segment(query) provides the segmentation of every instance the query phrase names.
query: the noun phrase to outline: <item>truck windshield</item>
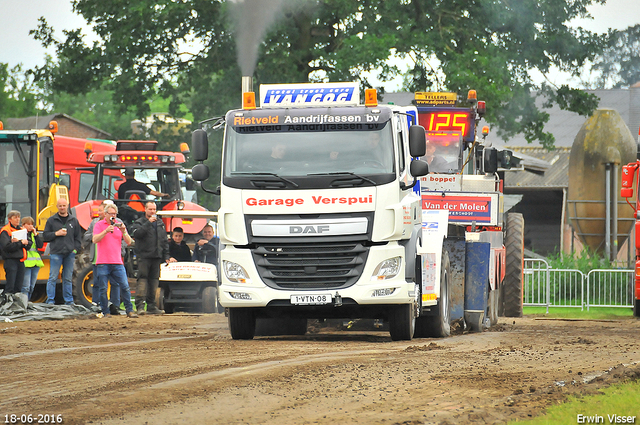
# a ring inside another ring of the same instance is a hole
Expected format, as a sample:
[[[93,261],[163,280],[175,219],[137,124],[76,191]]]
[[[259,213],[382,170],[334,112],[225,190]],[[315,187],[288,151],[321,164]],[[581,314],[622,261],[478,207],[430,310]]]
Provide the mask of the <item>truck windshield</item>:
[[[230,126],[227,127],[225,153],[224,174],[226,178],[242,175],[272,173],[278,176],[308,176],[324,174],[354,173],[358,175],[389,174],[395,173],[393,147],[390,126],[388,122],[380,129],[372,131],[336,131],[316,132],[295,131],[289,132],[239,133]]]
[[[29,185],[29,176],[27,172],[32,166],[31,161],[32,153],[35,149],[36,144],[35,140],[28,143],[22,141],[2,139],[0,145],[0,219],[4,220],[8,212],[12,210],[18,210],[23,217],[28,216],[32,214],[31,207]]]

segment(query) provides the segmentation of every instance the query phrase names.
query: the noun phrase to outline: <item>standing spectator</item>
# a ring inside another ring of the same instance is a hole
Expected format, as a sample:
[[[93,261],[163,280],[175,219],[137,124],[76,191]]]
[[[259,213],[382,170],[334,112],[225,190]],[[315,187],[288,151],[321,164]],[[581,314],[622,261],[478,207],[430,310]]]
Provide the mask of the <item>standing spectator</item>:
[[[214,236],[213,228],[209,223],[202,230],[203,237],[197,243],[194,249],[192,261],[199,262],[203,262],[217,265],[218,261],[218,249],[219,239]]]
[[[93,270],[94,282],[95,282],[97,276],[96,267],[96,256],[95,245],[92,240],[93,238],[95,224],[99,221],[104,220],[105,216],[105,207],[110,204],[113,205],[113,201],[110,200],[106,200],[98,206],[97,211],[98,217],[94,218],[88,228],[83,237],[83,250],[89,248],[89,257],[93,266]],[[119,308],[120,304],[120,295],[119,286],[112,284],[110,289],[109,304],[109,309],[111,314],[118,315],[123,311]],[[92,300],[96,305],[100,306],[100,288],[94,283],[92,296]],[[122,250],[121,254],[123,258],[126,245],[124,238],[122,241]]]
[[[160,265],[164,262],[170,262],[167,234],[163,221],[157,219],[155,202],[149,200],[145,205],[145,215],[134,222],[132,226],[132,235],[135,241],[135,248],[138,261],[138,277],[135,303],[138,314],[144,314],[144,303],[146,299],[148,314],[164,314],[164,310],[158,308],[155,301],[156,293],[159,283]]]
[[[6,278],[5,289],[6,294],[21,293],[25,272],[24,260],[27,258],[27,251],[31,246],[31,242],[26,238],[17,239],[13,236],[13,232],[21,230],[20,223],[20,211],[12,210],[7,214],[8,222],[0,231],[0,246],[2,249],[2,257],[4,261],[4,266]]]
[[[184,241],[184,230],[180,227],[175,227],[172,231],[171,235],[171,239],[169,242],[169,249],[170,259],[180,262],[187,262],[191,261],[191,252],[188,246]]]
[[[133,310],[127,276],[121,253],[122,240],[128,245],[132,244],[132,240],[126,229],[123,222],[116,219],[118,208],[113,204],[105,205],[105,218],[95,224],[92,240],[95,245],[96,257],[94,287],[98,284],[100,296],[100,305],[105,316],[110,315],[106,292],[107,282],[111,281],[112,288],[117,286],[123,297],[127,317],[132,318],[139,317]]]
[[[63,298],[66,305],[74,305],[73,298],[72,276],[76,253],[80,250],[82,241],[81,228],[77,219],[69,214],[68,207],[68,201],[62,198],[57,201],[58,213],[54,214],[47,220],[43,234],[43,241],[49,242],[50,254],[50,272],[47,284],[47,304],[55,304],[56,283],[60,272],[62,266],[62,280]]]
[[[22,293],[26,294],[29,300],[33,292],[37,280],[39,269],[44,266],[39,251],[43,247],[44,243],[34,226],[35,223],[33,218],[29,216],[22,218],[21,221],[23,228],[27,230],[27,239],[31,242],[31,246],[27,251],[27,257],[24,262],[25,272],[22,289]]]

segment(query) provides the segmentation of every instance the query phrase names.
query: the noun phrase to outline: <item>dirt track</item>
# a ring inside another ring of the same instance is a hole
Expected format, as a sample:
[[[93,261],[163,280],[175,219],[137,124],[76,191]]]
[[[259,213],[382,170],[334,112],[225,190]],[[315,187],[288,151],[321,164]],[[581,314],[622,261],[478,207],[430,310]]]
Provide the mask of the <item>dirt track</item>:
[[[7,414],[61,414],[65,424],[96,423],[106,424],[241,423],[259,424],[354,423],[381,424],[464,423],[501,423],[509,419],[526,418],[543,412],[543,408],[573,392],[587,393],[625,378],[640,378],[640,321],[633,319],[614,321],[563,321],[536,319],[502,319],[496,328],[479,334],[463,334],[440,340],[422,339],[409,342],[392,342],[387,332],[372,330],[346,331],[318,327],[303,337],[260,337],[250,341],[232,341],[223,315],[178,315],[146,316],[136,320],[123,318],[71,320],[51,322],[0,323],[0,420]]]

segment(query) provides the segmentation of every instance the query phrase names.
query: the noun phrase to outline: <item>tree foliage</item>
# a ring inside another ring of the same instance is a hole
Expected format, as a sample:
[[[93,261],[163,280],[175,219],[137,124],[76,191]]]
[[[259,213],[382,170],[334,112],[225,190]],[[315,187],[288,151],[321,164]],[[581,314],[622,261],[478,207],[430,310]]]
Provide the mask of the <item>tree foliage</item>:
[[[158,95],[173,99],[170,112],[175,115],[178,105],[185,105],[197,120],[220,114],[240,103],[240,70],[236,56],[238,51],[234,36],[246,31],[258,31],[256,17],[265,16],[269,5],[283,11],[268,30],[258,50],[254,75],[256,83],[359,80],[364,87],[371,85],[363,73],[376,72],[383,81],[394,77],[402,71],[390,58],[409,60],[412,66],[405,77],[405,88],[412,91],[447,90],[465,93],[470,88],[476,88],[489,105],[487,120],[498,125],[504,138],[522,132],[530,142],[537,139],[547,146],[553,145],[553,136],[543,130],[548,114],[536,106],[535,97],[543,95],[549,103],[562,99],[561,106],[585,114],[592,112],[595,102],[587,93],[565,87],[538,86],[532,81],[533,70],[546,74],[554,66],[562,70],[575,72],[602,47],[603,39],[581,29],[568,28],[567,24],[572,18],[588,16],[586,7],[605,0],[448,0],[307,0],[271,2],[267,0],[185,0],[178,2],[170,0],[73,0],[74,10],[82,15],[98,35],[99,41],[86,44],[79,30],[67,31],[65,41],[56,42],[45,19],[33,34],[46,45],[55,44],[59,60],[57,68],[49,73],[54,88],[76,93],[90,91],[105,86],[114,93],[114,100],[123,112],[132,107],[138,117],[149,115],[148,100]],[[47,77],[47,70],[39,69],[40,74]]]
[[[595,83],[597,87],[604,88],[619,88],[623,86],[630,86],[640,81],[640,24],[630,27],[622,31],[612,31],[609,35],[606,47],[596,55],[592,69],[600,74]]]
[[[42,85],[40,87],[34,80],[33,75],[28,72],[23,70],[22,65],[17,65],[10,69],[6,63],[0,63],[0,119],[9,118],[19,118],[31,116],[44,112],[42,108],[44,104]]]

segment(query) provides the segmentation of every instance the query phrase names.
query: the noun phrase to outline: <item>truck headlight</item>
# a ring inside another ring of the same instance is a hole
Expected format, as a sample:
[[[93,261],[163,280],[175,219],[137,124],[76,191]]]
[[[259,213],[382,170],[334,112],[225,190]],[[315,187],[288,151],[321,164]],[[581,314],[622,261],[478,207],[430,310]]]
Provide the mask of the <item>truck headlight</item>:
[[[372,280],[383,280],[392,278],[396,276],[400,271],[402,263],[402,257],[395,257],[393,258],[387,259],[381,262],[375,269],[372,276]]]
[[[231,281],[237,283],[247,283],[248,279],[248,274],[242,266],[236,263],[224,260],[223,263],[223,267],[226,277]]]

